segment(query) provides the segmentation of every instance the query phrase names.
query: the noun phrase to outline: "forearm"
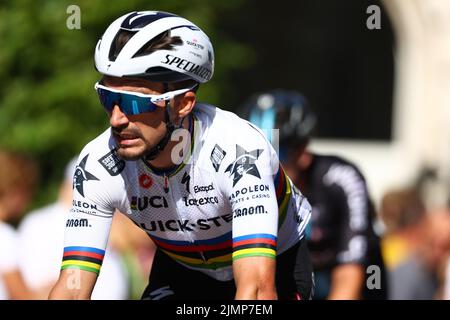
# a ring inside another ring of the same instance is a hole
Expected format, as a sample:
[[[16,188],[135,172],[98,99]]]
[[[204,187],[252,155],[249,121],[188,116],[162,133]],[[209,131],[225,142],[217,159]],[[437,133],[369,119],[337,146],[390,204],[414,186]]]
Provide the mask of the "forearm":
[[[352,300],[361,299],[361,292],[363,287],[364,281],[364,274],[363,269],[361,265],[353,264],[346,265],[338,266],[332,271],[332,280],[330,292],[328,298],[330,300]]]
[[[240,300],[266,300],[270,299],[272,300],[277,299],[277,294],[275,282],[275,260],[264,257],[249,257],[240,259],[234,262],[233,268],[236,286],[236,292],[235,299]]]
[[[89,300],[91,296],[97,277],[95,273],[85,271],[77,270],[63,270],[57,282],[51,291],[49,295],[49,299],[54,300]]]
[[[91,298],[89,294],[80,290],[68,290],[62,286],[58,284],[55,285],[55,286],[50,292],[48,299],[51,300],[88,300]]]
[[[238,300],[277,300],[277,294],[275,286],[250,286],[239,286],[237,289],[235,299]]]

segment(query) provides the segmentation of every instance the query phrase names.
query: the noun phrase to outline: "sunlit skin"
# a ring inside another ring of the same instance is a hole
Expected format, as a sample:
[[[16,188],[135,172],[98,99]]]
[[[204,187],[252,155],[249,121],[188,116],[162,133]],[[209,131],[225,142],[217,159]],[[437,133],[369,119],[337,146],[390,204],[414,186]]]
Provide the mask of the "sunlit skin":
[[[113,136],[117,143],[118,148],[117,152],[120,157],[127,160],[136,160],[141,158],[147,154],[151,149],[159,143],[166,133],[165,114],[165,105],[163,101],[157,104],[160,108],[153,112],[144,113],[137,115],[125,115],[120,109],[118,105],[114,106],[113,110],[109,115]],[[102,79],[103,84],[114,89],[147,94],[162,94],[164,87],[162,83],[152,82],[140,79],[128,78],[120,78],[107,76]],[[189,125],[189,121],[181,121],[181,119],[189,115],[195,105],[196,97],[194,92],[190,91],[176,97],[170,101],[172,107],[171,118],[173,123],[178,126],[182,123],[183,128],[187,129]],[[171,141],[158,156],[155,160],[149,161],[153,166],[162,169],[171,167],[174,165],[171,159],[171,151],[178,142]]]

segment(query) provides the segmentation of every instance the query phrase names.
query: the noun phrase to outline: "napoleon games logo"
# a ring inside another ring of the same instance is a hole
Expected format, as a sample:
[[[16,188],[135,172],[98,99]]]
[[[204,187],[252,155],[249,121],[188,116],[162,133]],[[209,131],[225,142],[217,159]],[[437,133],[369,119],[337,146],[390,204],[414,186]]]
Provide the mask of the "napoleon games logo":
[[[249,174],[261,179],[257,166],[255,165],[255,161],[257,160],[264,150],[262,149],[256,149],[249,152],[240,146],[236,144],[236,157],[235,161],[226,168],[225,172],[230,172],[230,177],[233,176],[233,188],[237,183],[244,175]]]
[[[97,178],[92,174],[88,172],[85,168],[86,164],[89,154],[88,153],[76,167],[75,172],[73,179],[73,188],[76,189],[84,198],[84,182],[92,180],[100,180]]]

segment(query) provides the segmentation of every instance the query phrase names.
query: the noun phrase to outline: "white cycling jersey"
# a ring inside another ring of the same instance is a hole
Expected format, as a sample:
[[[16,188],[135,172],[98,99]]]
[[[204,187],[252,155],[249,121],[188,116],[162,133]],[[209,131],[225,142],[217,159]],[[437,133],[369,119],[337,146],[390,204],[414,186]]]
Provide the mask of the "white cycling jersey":
[[[260,256],[274,258],[298,242],[303,236],[304,229],[310,218],[311,208],[308,202],[294,186],[279,164],[276,152],[260,130],[234,114],[209,105],[197,104],[190,120],[190,130],[176,130],[173,136],[176,141],[189,138],[188,143],[180,143],[180,148],[175,147],[173,154],[179,156],[180,164],[169,172],[158,171],[143,160],[127,161],[120,159],[115,152],[116,144],[109,129],[88,144],[81,153],[74,177],[74,193],[73,206],[66,223],[64,256],[62,268],[78,268],[99,273],[112,218],[116,208],[129,217],[136,225],[145,230],[159,248],[182,265],[205,273],[218,280],[224,281],[232,279],[232,261],[243,257]]]

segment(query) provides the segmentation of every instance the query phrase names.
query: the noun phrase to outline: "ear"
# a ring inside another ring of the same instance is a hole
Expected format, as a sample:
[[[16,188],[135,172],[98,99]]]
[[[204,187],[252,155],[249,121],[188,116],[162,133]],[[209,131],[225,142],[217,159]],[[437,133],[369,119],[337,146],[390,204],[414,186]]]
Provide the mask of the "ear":
[[[193,111],[193,109],[196,102],[196,95],[194,92],[190,91],[178,97],[176,97],[176,103],[178,103],[177,114],[178,118],[183,118]]]

